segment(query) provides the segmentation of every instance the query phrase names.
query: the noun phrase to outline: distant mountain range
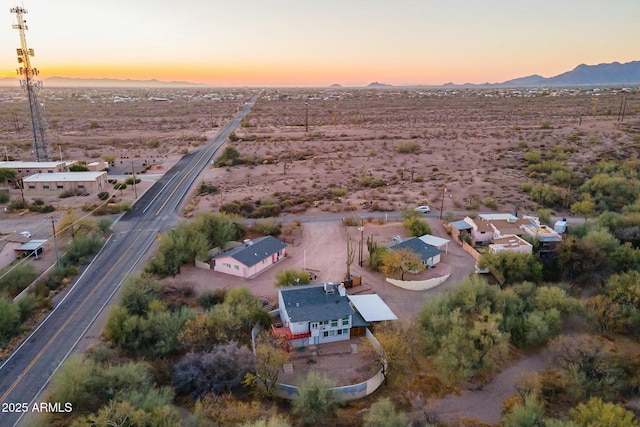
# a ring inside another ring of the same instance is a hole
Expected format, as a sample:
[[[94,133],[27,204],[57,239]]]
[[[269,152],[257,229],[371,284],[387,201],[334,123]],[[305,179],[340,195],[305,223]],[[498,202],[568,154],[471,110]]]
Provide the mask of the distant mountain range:
[[[545,78],[539,75],[535,75],[509,80],[499,85],[506,86],[550,86],[554,87],[573,86],[621,85],[636,85],[640,84],[640,61],[634,61],[622,64],[618,62],[589,65],[581,64],[572,70],[553,77]]]
[[[45,86],[50,87],[122,87],[131,88],[135,87],[144,88],[190,87],[204,87],[208,85],[177,81],[165,82],[154,79],[148,80],[118,79],[96,78],[73,78],[59,77],[55,76],[49,78],[43,79]],[[17,85],[17,78],[2,78],[0,81],[0,86]]]
[[[443,85],[411,85],[421,87],[490,88],[547,87],[607,86],[640,85],[640,60],[624,63],[615,62],[595,65],[580,64],[572,70],[555,76],[546,78],[539,75],[533,75],[514,79],[499,83],[489,83],[479,84],[467,83],[463,84],[447,83]],[[45,86],[52,87],[143,87],[156,88],[179,87],[206,87],[207,85],[179,81],[165,82],[154,79],[146,80],[97,79],[93,78],[85,79],[58,77],[44,79]],[[0,86],[12,86],[17,85],[17,78],[0,78]],[[392,88],[392,85],[376,82],[368,84],[367,88]],[[340,84],[332,84],[331,88],[341,88]]]

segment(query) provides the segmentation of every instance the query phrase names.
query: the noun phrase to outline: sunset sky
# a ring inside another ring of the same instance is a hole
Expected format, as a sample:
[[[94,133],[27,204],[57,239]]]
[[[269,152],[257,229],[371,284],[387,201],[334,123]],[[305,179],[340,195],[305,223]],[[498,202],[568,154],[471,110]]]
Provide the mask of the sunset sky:
[[[10,0],[0,16],[0,77],[14,77],[17,65],[15,50],[20,44],[18,30],[12,29],[16,17],[8,9],[19,4],[27,9],[27,43],[37,53],[33,60],[43,79],[51,76],[175,80],[224,86],[325,86],[336,83],[347,86],[361,86],[376,81],[395,85],[499,82],[532,74],[548,77],[567,71],[582,63],[591,64],[640,60],[640,1],[636,0],[326,0],[317,1],[289,0],[108,0],[103,2],[72,0],[31,0],[20,2]]]

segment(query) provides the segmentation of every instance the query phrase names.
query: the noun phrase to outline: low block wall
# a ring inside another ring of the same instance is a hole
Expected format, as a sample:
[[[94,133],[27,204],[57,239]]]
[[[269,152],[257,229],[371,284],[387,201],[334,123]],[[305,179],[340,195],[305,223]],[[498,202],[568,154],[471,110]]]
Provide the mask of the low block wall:
[[[450,275],[447,275],[439,277],[422,281],[404,281],[390,278],[386,278],[386,281],[398,287],[409,290],[418,291],[428,290],[434,288],[438,286],[448,279]]]
[[[356,384],[329,389],[336,393],[338,399],[342,401],[348,401],[360,399],[367,396],[377,390],[384,381],[385,377],[384,373],[387,365],[385,360],[384,367],[380,369],[377,373],[366,381]],[[274,389],[274,395],[291,401],[298,393],[298,387],[293,385],[277,383]],[[382,347],[378,341],[368,328],[366,330],[366,336],[377,351],[382,353]],[[256,325],[252,331],[252,346],[255,355],[255,338],[260,331],[260,327]],[[269,313],[273,317],[279,313],[275,310]]]

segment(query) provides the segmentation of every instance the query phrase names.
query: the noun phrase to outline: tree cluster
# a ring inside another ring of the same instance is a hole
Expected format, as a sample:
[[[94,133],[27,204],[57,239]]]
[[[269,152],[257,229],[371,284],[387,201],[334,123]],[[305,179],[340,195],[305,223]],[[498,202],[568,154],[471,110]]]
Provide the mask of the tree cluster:
[[[146,271],[164,277],[176,273],[181,265],[192,263],[197,259],[207,259],[209,250],[216,247],[223,248],[227,242],[240,239],[244,236],[244,225],[238,220],[227,215],[206,213],[200,215],[193,220],[182,224],[166,233],[162,238],[158,251],[158,255],[147,264]]]
[[[423,335],[423,346],[427,354],[432,356],[435,364],[444,377],[453,381],[487,376],[494,372],[498,364],[506,356],[509,344],[525,347],[545,342],[560,332],[563,318],[579,309],[577,303],[559,287],[537,287],[530,283],[524,283],[505,289],[487,283],[480,279],[472,278],[464,281],[449,292],[440,294],[428,301],[420,312],[418,319]]]

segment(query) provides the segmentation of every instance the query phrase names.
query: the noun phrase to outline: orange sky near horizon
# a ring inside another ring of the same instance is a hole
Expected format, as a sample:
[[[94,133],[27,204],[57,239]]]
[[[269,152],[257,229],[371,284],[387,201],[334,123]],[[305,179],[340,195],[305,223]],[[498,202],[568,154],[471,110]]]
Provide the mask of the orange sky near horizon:
[[[135,3],[113,0],[97,7],[77,0],[29,0],[23,5],[29,12],[25,17],[28,23],[27,42],[36,52],[33,64],[41,70],[40,77],[105,78],[194,82],[220,86],[325,86],[336,83],[346,86],[363,86],[375,81],[394,85],[499,82],[532,74],[548,77],[570,70],[582,63],[625,62],[640,59],[631,40],[639,39],[640,29],[635,18],[640,15],[640,2],[633,0],[612,0],[606,3],[595,0],[543,0],[508,3],[498,0],[445,2],[440,0],[397,0],[391,3],[380,0],[326,0],[321,3],[303,3],[287,0],[222,2],[155,0],[139,0]],[[13,77],[17,66],[14,49],[19,45],[19,32],[11,27],[16,17],[7,10],[5,22],[0,28],[3,49],[0,55],[0,77]]]

